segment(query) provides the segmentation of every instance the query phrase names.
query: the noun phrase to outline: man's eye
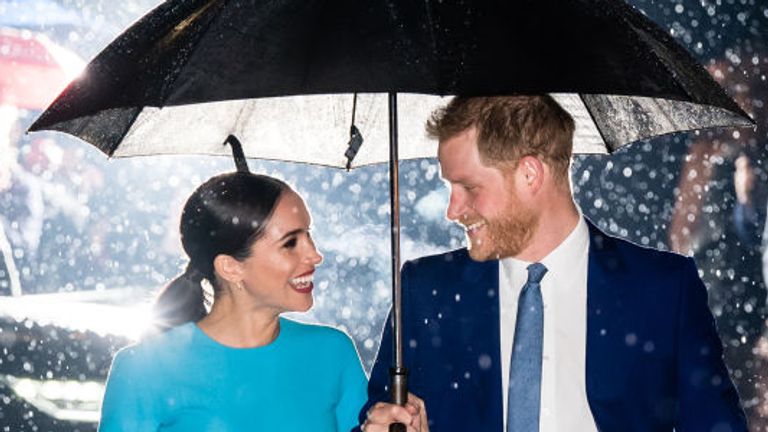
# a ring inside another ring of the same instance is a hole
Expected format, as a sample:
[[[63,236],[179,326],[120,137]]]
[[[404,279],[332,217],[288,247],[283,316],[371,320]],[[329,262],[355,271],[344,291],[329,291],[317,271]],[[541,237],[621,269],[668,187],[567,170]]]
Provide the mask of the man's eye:
[[[291,249],[295,248],[297,244],[297,239],[294,237],[287,241],[284,245],[284,247]]]

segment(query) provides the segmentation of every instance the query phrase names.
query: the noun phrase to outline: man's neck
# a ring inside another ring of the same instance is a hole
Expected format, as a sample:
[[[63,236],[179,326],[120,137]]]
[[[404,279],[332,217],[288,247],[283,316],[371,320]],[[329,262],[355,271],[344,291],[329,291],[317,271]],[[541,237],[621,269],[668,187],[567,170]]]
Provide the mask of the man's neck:
[[[538,262],[548,255],[555,249],[572,233],[579,221],[581,216],[573,200],[569,199],[555,199],[548,203],[541,209],[537,226],[534,231],[529,245],[513,258],[529,262]]]

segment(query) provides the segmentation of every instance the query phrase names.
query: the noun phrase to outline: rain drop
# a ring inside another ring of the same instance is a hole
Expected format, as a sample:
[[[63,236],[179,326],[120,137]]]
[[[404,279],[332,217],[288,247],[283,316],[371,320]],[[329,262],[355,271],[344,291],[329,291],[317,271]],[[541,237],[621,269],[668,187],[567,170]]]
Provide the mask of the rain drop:
[[[492,364],[492,360],[490,356],[486,354],[483,354],[479,356],[478,361],[478,366],[483,370],[489,370]]]
[[[637,342],[637,335],[633,333],[630,333],[625,336],[625,342],[627,346],[634,346]]]

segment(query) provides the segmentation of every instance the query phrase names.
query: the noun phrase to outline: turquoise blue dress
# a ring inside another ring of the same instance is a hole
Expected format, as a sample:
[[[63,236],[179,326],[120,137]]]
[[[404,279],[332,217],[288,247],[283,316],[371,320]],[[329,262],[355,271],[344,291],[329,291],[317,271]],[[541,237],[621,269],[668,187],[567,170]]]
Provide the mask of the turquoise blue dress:
[[[211,339],[193,323],[186,324],[118,352],[113,362],[107,383],[99,432],[166,431],[170,432],[221,431],[299,431],[327,432],[348,431],[358,424],[357,416],[367,397],[366,391],[367,381],[353,343],[345,333],[329,327],[303,324],[280,317],[280,334],[271,344],[256,348],[233,348],[222,345]]]

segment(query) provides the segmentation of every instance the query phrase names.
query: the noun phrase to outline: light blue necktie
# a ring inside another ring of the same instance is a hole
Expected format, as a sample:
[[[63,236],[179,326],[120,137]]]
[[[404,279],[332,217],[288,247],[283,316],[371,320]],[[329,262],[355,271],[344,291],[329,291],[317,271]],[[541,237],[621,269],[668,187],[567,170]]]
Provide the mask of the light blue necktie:
[[[544,320],[542,295],[540,289],[540,282],[547,271],[546,267],[540,263],[535,263],[528,266],[528,279],[519,296],[516,322],[510,368],[508,396],[507,432],[539,432],[539,425],[541,386],[542,355]]]

